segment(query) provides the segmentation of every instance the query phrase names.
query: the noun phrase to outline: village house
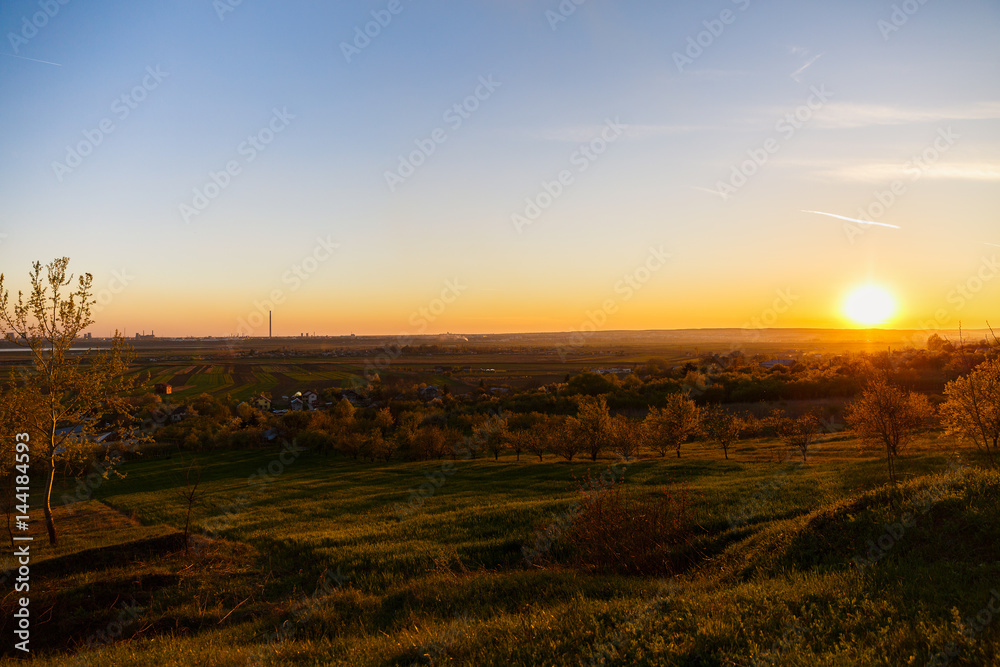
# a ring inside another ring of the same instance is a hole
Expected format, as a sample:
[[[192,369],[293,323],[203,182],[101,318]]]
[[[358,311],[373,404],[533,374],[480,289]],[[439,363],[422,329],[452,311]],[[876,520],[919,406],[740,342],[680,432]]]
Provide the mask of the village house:
[[[363,397],[353,390],[345,390],[341,392],[341,397],[346,399],[355,407],[365,407],[367,403]]]
[[[441,397],[441,391],[439,387],[435,386],[428,386],[419,390],[418,394],[421,399],[425,401],[429,401]]]
[[[301,396],[307,406],[309,410],[315,409],[316,404],[319,398],[318,392],[311,390],[307,390],[301,394]]]

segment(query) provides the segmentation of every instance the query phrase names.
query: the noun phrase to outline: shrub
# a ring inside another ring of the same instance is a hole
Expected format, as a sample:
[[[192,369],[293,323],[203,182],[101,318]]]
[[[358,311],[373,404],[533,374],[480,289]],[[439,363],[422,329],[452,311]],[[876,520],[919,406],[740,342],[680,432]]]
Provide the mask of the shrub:
[[[301,432],[296,436],[296,440],[300,447],[310,450],[327,454],[332,447],[332,439],[329,434],[319,431],[310,429]]]
[[[626,489],[623,477],[609,485],[603,484],[594,476],[589,474],[579,487],[583,498],[573,522],[564,535],[565,545],[573,564],[591,571],[632,575],[661,575],[676,572],[680,566],[679,550],[692,538],[692,521],[687,495],[684,490],[665,486],[644,495]]]

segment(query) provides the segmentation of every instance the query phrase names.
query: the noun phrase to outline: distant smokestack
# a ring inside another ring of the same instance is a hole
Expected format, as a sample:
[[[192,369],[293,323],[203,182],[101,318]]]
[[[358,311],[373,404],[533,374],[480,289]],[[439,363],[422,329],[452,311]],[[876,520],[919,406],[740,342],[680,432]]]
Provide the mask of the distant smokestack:
[[[269,311],[269,338],[273,337],[272,336],[272,317],[270,309]]]

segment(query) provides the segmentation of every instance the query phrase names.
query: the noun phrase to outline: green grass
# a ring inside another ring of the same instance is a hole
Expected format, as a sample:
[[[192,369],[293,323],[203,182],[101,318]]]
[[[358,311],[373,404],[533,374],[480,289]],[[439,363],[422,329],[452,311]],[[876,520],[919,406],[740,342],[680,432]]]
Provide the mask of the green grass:
[[[577,497],[573,481],[613,463],[505,457],[456,462],[454,473],[406,519],[398,520],[395,508],[442,466],[441,462],[370,464],[303,453],[263,487],[251,476],[276,464],[278,451],[228,451],[128,463],[125,478],[101,485],[96,502],[59,512],[66,536],[33,597],[37,610],[52,606],[51,649],[38,648],[38,664],[63,664],[87,635],[113,621],[123,598],[131,596],[142,609],[114,644],[83,654],[92,665],[175,664],[237,665],[259,657],[263,664],[344,665],[574,665],[603,650],[610,664],[689,665],[926,665],[935,653],[953,644],[952,666],[996,662],[1000,616],[973,632],[961,624],[989,605],[992,589],[1000,585],[1000,474],[968,466],[949,473],[943,440],[930,436],[916,443],[900,467],[906,481],[895,489],[885,487],[882,461],[858,453],[855,441],[837,434],[818,446],[804,465],[767,439],[741,443],[728,462],[705,444],[687,444],[682,458],[644,459],[628,466],[626,489],[647,494],[667,483],[688,489],[697,526],[687,566],[664,587],[654,578],[595,575],[558,564],[531,566],[520,555],[536,528],[568,509]],[[195,509],[196,528],[218,536],[187,557],[169,543],[184,520],[181,465],[190,459],[202,468],[202,496]],[[910,510],[916,518],[873,565],[859,568],[857,560]],[[324,577],[337,572],[347,578],[323,588]],[[267,644],[281,626],[289,632],[281,642]],[[930,489],[933,499],[924,512],[920,500]],[[226,507],[237,508],[220,524]]]

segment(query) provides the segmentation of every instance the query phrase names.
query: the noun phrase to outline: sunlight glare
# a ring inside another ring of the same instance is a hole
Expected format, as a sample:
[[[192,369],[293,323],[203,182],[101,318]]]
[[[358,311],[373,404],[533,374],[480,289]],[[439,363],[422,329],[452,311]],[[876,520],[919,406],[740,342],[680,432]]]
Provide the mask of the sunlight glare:
[[[892,295],[885,289],[876,285],[866,285],[854,289],[847,298],[844,309],[846,316],[855,323],[867,326],[886,323],[896,312],[896,302]]]

